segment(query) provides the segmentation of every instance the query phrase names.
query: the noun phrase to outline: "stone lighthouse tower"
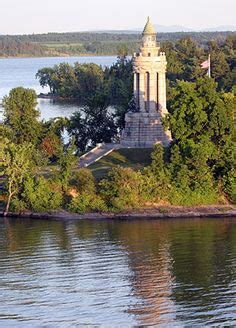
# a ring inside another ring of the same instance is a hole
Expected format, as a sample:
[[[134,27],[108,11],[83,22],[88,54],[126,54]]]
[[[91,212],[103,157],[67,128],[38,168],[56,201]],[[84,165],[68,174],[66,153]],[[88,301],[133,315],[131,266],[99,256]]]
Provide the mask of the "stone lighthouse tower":
[[[121,142],[122,146],[131,147],[140,147],[148,148],[153,147],[153,144],[160,143],[167,147],[171,140],[171,136],[170,131],[164,131],[161,120],[168,112],[166,108],[166,69],[167,63],[165,53],[161,52],[156,40],[156,33],[149,17],[142,33],[142,44],[139,52],[134,54],[133,61],[134,85],[134,98],[135,104],[131,110],[125,115],[125,128],[122,133]]]

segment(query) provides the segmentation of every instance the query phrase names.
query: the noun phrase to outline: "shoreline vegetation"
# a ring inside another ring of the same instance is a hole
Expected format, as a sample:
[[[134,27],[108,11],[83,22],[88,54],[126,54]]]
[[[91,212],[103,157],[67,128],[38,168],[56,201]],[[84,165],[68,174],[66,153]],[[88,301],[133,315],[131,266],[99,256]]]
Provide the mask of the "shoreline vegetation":
[[[236,203],[235,164],[235,146],[236,138],[234,126],[236,110],[235,100],[235,38],[226,38],[222,44],[212,40],[204,48],[199,46],[197,42],[188,37],[180,40],[175,43],[169,42],[162,45],[168,59],[167,84],[167,97],[169,113],[162,121],[164,127],[172,132],[172,143],[166,148],[159,144],[155,145],[148,154],[142,149],[127,149],[126,154],[118,151],[113,156],[113,166],[107,169],[104,161],[111,163],[111,156],[87,168],[80,168],[79,163],[81,156],[99,143],[118,143],[127,111],[137,112],[138,108],[132,93],[133,89],[133,62],[127,57],[128,51],[125,46],[119,49],[117,62],[109,67],[102,67],[93,63],[87,64],[76,63],[72,65],[62,63],[53,67],[46,67],[38,70],[37,77],[41,86],[48,86],[53,96],[68,99],[76,99],[83,104],[83,113],[77,111],[69,118],[58,118],[48,121],[39,121],[39,112],[37,108],[37,96],[34,90],[19,87],[12,90],[3,100],[4,121],[0,126],[0,171],[0,206],[6,216],[10,213],[57,213],[61,211],[77,216],[89,214],[95,216],[99,213],[118,217],[122,212],[134,216],[138,210],[143,216],[147,207],[155,208],[156,204],[163,204],[154,214],[163,216],[174,206],[182,206],[182,211],[191,207],[216,205],[221,206]],[[206,76],[206,72],[200,65],[211,53],[211,77]],[[63,144],[63,131],[68,133],[68,144]],[[198,210],[190,211],[182,215],[198,215]],[[208,215],[217,215],[222,212],[217,213],[209,211]],[[170,211],[170,215],[176,215],[176,211]],[[131,152],[135,163],[130,160]]]
[[[232,205],[213,205],[209,206],[191,206],[193,207],[185,206],[157,206],[150,208],[144,208],[122,211],[114,213],[115,212],[90,212],[82,214],[76,213],[72,213],[64,210],[62,211],[35,213],[37,212],[23,212],[25,213],[9,212],[7,217],[28,218],[37,219],[60,220],[79,220],[88,219],[92,220],[109,219],[126,219],[124,220],[133,219],[166,219],[189,218],[222,218],[231,217],[236,219],[236,206]],[[4,217],[4,213],[0,211],[0,217]]]

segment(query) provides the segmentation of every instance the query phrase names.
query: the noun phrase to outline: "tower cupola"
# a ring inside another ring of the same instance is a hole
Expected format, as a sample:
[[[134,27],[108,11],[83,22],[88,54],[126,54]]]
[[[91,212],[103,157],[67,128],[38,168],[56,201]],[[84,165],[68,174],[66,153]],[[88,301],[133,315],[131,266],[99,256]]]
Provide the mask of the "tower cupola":
[[[150,17],[148,17],[147,20],[147,22],[144,28],[142,35],[142,46],[145,47],[152,48],[157,46],[156,37],[156,32],[154,27],[150,19]]]

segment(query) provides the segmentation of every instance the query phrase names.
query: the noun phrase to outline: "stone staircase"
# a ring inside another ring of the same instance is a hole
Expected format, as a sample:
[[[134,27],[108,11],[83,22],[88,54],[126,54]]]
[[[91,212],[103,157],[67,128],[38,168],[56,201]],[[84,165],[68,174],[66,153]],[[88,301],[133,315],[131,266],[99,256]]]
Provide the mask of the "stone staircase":
[[[169,145],[171,141],[171,135],[170,131],[165,131],[161,121],[161,117],[159,113],[155,112],[151,113],[141,112],[128,112],[125,117],[126,123],[125,128],[122,132],[121,143],[123,147],[138,148],[152,148],[154,144],[161,143],[165,148]]]
[[[100,143],[102,144],[97,144],[97,146],[90,151],[86,153],[80,157],[79,166],[81,168],[90,166],[90,165],[99,160],[103,157],[107,155],[113,151],[117,149],[121,148],[121,146],[120,144],[108,143]]]

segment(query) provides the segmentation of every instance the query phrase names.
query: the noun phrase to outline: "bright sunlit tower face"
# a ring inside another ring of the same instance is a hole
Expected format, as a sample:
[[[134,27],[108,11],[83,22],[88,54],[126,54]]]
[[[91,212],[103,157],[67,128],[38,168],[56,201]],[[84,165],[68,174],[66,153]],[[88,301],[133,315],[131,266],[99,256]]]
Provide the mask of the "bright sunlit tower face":
[[[156,47],[157,44],[156,39],[156,34],[152,35],[150,35],[144,34],[142,37],[142,45],[143,47],[152,48]]]

